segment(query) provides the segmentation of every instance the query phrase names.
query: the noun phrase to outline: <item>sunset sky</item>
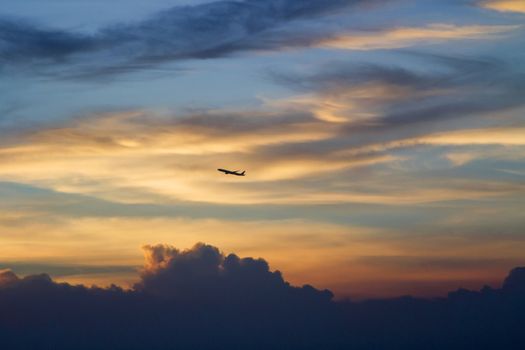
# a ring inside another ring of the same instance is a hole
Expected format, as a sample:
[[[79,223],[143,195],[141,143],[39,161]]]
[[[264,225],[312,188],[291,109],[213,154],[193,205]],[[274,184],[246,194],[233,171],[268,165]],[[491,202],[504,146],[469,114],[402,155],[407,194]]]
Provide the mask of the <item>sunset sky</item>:
[[[508,270],[525,262],[525,2],[521,0],[371,0],[296,1],[118,0],[2,0],[0,15],[0,270],[8,268],[20,275],[47,272],[56,280],[87,284],[132,286],[144,261],[144,246],[161,243],[187,249],[200,241],[243,256],[263,257],[291,283],[332,290],[339,299],[411,295],[436,296],[458,287],[478,288],[487,283],[497,287]],[[246,170],[246,177],[226,176],[215,169]]]

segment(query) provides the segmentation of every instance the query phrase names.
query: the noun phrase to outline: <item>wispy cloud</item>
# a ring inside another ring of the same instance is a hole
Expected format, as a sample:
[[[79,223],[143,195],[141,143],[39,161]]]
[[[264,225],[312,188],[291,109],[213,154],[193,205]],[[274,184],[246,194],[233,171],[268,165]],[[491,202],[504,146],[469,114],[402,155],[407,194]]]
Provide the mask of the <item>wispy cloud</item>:
[[[525,13],[525,3],[520,0],[484,0],[480,2],[481,6],[494,10],[505,12],[510,12]]]
[[[143,110],[96,114],[20,134],[17,138],[6,138],[0,150],[0,179],[51,188],[57,191],[85,194],[108,200],[127,202],[176,201],[247,204],[310,204],[351,202],[395,204],[412,204],[510,195],[523,191],[517,183],[494,185],[498,179],[479,179],[480,186],[460,188],[442,180],[440,185],[422,184],[415,173],[413,185],[399,192],[394,184],[384,187],[380,182],[372,183],[373,174],[398,173],[397,167],[416,155],[415,150],[429,148],[437,149],[436,165],[448,154],[466,153],[485,154],[489,157],[510,160],[503,152],[472,151],[472,147],[515,147],[515,160],[521,157],[525,130],[517,115],[523,104],[523,73],[503,61],[432,55],[415,55],[424,62],[433,62],[435,69],[423,73],[405,67],[335,64],[309,75],[274,74],[275,79],[297,90],[300,94],[286,99],[267,100],[261,108],[217,110],[183,114],[154,112]],[[335,176],[361,169],[371,174],[360,190],[333,185]],[[248,170],[248,176],[242,182],[216,173],[215,169],[221,167]],[[316,178],[325,180],[312,187],[306,184]],[[456,158],[450,158],[455,166],[459,164]],[[372,188],[381,188],[382,194]]]
[[[465,39],[488,39],[497,37],[519,29],[519,25],[471,25],[436,23],[420,26],[393,26],[379,23],[373,28],[361,29],[348,23],[335,26],[325,25],[315,30],[307,29],[303,24],[319,17],[344,13],[364,12],[369,2],[358,0],[344,0],[330,1],[308,0],[264,1],[247,0],[243,1],[219,1],[190,6],[177,6],[164,10],[149,18],[132,23],[119,23],[102,28],[92,33],[82,33],[44,27],[17,19],[0,18],[0,61],[6,69],[20,67],[27,71],[47,76],[80,79],[106,79],[113,76],[151,68],[165,63],[196,59],[218,58],[249,51],[275,51],[292,48],[322,47],[331,49],[368,50],[400,48],[423,44]],[[491,6],[500,8],[501,3],[508,7],[507,2],[490,2]],[[379,3],[387,1],[373,1]]]
[[[401,27],[375,31],[357,31],[339,35],[332,38],[327,38],[320,41],[317,46],[334,49],[355,50],[366,50],[389,49],[408,47],[420,44],[428,44],[454,40],[477,39],[486,39],[507,33],[520,28],[520,26],[514,25],[483,25],[465,26],[450,24],[433,24],[422,27]]]
[[[37,69],[45,67],[46,74],[77,78],[95,78],[143,69],[165,62],[189,59],[202,59],[226,56],[239,52],[264,49],[277,49],[284,44],[272,36],[266,37],[266,32],[274,28],[286,25],[298,20],[307,20],[366,2],[359,0],[341,0],[331,1],[309,0],[305,1],[291,0],[281,1],[277,0],[265,1],[245,0],[247,1],[219,1],[191,6],[177,6],[160,12],[150,18],[135,23],[117,24],[103,28],[93,34],[84,34],[55,29],[44,28],[17,20],[7,19],[0,19],[0,62],[7,66],[30,65]]]
[[[19,139],[18,144],[2,147],[0,155],[9,166],[0,167],[2,179],[52,187],[60,191],[84,193],[113,199],[119,188],[134,188],[138,191],[136,200],[141,200],[141,192],[148,197],[147,192],[182,200],[202,202],[259,203],[302,203],[351,201],[397,203],[411,203],[470,197],[466,193],[441,191],[437,197],[427,190],[408,192],[402,196],[394,191],[390,195],[315,192],[302,191],[302,195],[282,196],[283,187],[273,194],[269,189],[254,190],[229,178],[217,177],[214,169],[228,164],[249,170],[250,176],[246,184],[306,177],[356,167],[368,167],[383,163],[396,161],[400,158],[389,153],[394,150],[426,145],[454,146],[483,144],[522,145],[524,131],[520,128],[491,128],[433,133],[408,138],[399,136],[395,141],[372,141],[351,147],[339,146],[311,153],[307,144],[324,140],[336,142],[346,126],[335,128],[334,123],[317,120],[306,115],[298,118],[293,114],[288,118],[275,118],[270,115],[260,115],[260,121],[244,121],[236,117],[199,116],[188,119],[161,119],[146,123],[152,116],[139,114],[97,116],[65,127],[42,130]],[[236,194],[235,199],[225,194],[231,191]],[[215,183],[213,191],[209,186],[211,180]],[[475,198],[484,193],[473,194]],[[126,201],[125,196],[118,199]]]

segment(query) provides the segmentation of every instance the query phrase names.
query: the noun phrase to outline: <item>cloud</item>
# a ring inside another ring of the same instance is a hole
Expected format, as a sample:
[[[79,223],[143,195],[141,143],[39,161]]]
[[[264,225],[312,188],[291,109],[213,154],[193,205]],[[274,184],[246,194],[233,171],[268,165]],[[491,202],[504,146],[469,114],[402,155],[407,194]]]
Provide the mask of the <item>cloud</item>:
[[[440,186],[417,186],[417,179],[400,193],[399,186],[389,187],[373,181],[371,175],[356,188],[333,186],[335,175],[350,171],[386,169],[395,174],[394,167],[410,158],[410,151],[432,148],[443,151],[435,159],[441,160],[448,154],[476,154],[476,158],[513,159],[508,152],[494,147],[514,147],[512,154],[517,161],[523,154],[523,126],[516,116],[523,107],[521,73],[513,71],[506,62],[490,59],[472,59],[422,54],[423,59],[440,63],[439,69],[423,72],[403,67],[388,66],[335,64],[306,76],[287,74],[275,75],[275,79],[298,90],[301,94],[287,99],[266,101],[263,106],[249,110],[213,110],[190,114],[162,113],[141,110],[94,114],[63,123],[23,132],[14,137],[4,139],[0,151],[0,179],[125,203],[188,202],[242,204],[308,204],[353,202],[387,204],[412,204],[509,194],[516,184],[494,185],[498,179],[468,182],[487,185],[465,191],[440,179]],[[249,176],[241,182],[230,177],[218,177],[214,168],[229,167],[248,171]],[[325,179],[312,187],[305,184],[314,179]],[[451,161],[461,164],[457,156]],[[471,147],[485,147],[482,151]]]
[[[16,284],[19,280],[18,276],[15,274],[10,270],[7,270],[3,269],[5,270],[0,270],[0,286],[4,287],[8,287],[13,285]]]
[[[11,62],[30,60],[47,59],[51,59],[57,62],[63,61],[66,57],[77,52],[96,50],[96,42],[91,38],[87,36],[67,33],[59,30],[45,29],[41,29],[29,24],[23,23],[13,20],[4,19],[0,18],[0,56],[1,62],[5,64]]]
[[[525,267],[519,267],[514,269],[513,269],[505,279],[502,288],[509,291],[514,292],[521,292],[521,293],[525,292]]]
[[[170,61],[189,59],[201,59],[225,56],[238,52],[265,49],[279,48],[282,44],[265,35],[269,30],[299,20],[303,20],[327,14],[365,2],[361,0],[337,0],[328,2],[319,0],[272,0],[268,1],[247,0],[243,1],[218,1],[191,6],[177,6],[160,12],[150,18],[138,22],[126,24],[117,24],[103,28],[92,34],[71,33],[60,30],[42,28],[20,21],[0,19],[0,61],[4,64],[15,65],[31,63],[37,66],[47,65],[47,74],[69,77],[101,77],[144,68]]]
[[[411,55],[413,59],[422,59],[424,65],[433,64],[425,70],[400,64],[390,65],[334,63],[307,74],[290,72],[271,74],[276,81],[297,91],[300,95],[272,102],[281,108],[308,109],[320,120],[339,126],[338,133],[330,139],[310,141],[309,150],[321,149],[325,152],[340,152],[347,155],[360,153],[413,148],[428,145],[453,147],[494,145],[520,146],[523,132],[519,116],[523,107],[523,100],[520,96],[524,88],[520,78],[524,74],[511,63],[492,58],[474,58],[421,54]],[[461,149],[455,149],[456,153],[461,153]],[[486,154],[496,156],[493,151]]]
[[[480,144],[485,145],[492,144],[513,146],[511,145],[521,146],[525,145],[525,128],[519,127],[514,127],[512,128],[501,128],[469,129],[444,133],[431,134],[424,137],[420,142],[435,144],[460,145],[473,145]]]
[[[118,115],[99,119],[93,118],[68,127],[43,130],[17,141],[22,144],[0,149],[0,155],[9,166],[0,167],[0,173],[3,179],[52,188],[56,191],[85,194],[108,200],[130,203],[187,201],[198,202],[240,204],[274,203],[293,204],[334,203],[348,202],[401,204],[428,202],[458,198],[478,198],[486,195],[505,195],[512,186],[495,187],[486,183],[485,191],[452,189],[414,189],[400,193],[398,189],[386,190],[382,193],[357,191],[314,191],[303,189],[298,191],[296,187],[268,187],[272,182],[321,176],[346,169],[367,168],[395,162],[404,159],[391,153],[397,150],[431,145],[444,146],[491,144],[521,146],[521,136],[524,132],[519,128],[502,128],[453,131],[406,137],[399,136],[393,142],[369,139],[362,145],[356,137],[354,145],[338,144],[339,137],[348,126],[312,119],[299,120],[260,116],[261,121],[250,121],[233,117],[214,120],[214,116],[199,118],[199,124],[187,123],[187,120],[169,119],[148,124],[148,118],[119,119]],[[238,184],[231,179],[217,176],[215,169],[232,163],[235,168],[249,169],[247,185]],[[319,140],[333,141],[327,148],[319,147]],[[504,190],[489,191],[491,188]]]
[[[364,302],[332,301],[330,292],[318,290],[310,286],[294,287],[285,282],[279,272],[271,270],[263,259],[240,258],[233,254],[226,256],[213,246],[199,244],[184,252],[168,245],[146,246],[147,261],[139,281],[133,290],[123,290],[114,286],[105,289],[58,283],[45,274],[18,277],[9,271],[0,271],[0,332],[3,347],[32,350],[42,344],[52,344],[55,349],[78,348],[117,349],[168,348],[175,344],[179,347],[209,349],[238,347],[259,349],[285,345],[287,349],[319,348],[334,349],[351,347],[357,349],[383,348],[416,349],[428,343],[452,349],[493,347],[498,344],[508,349],[520,349],[524,344],[520,336],[523,324],[524,286],[523,267],[512,270],[500,290],[487,287],[478,292],[460,289],[443,298],[428,300],[409,297],[369,300]]]
[[[197,244],[190,250],[180,251],[169,246],[161,245],[144,247],[146,254],[146,264],[141,276],[141,282],[137,283],[134,288],[145,293],[191,303],[196,300],[203,302],[234,304],[240,301],[250,303],[265,299],[272,303],[279,303],[294,296],[298,298],[311,296],[318,299],[317,302],[328,301],[333,297],[329,291],[311,293],[315,290],[309,286],[299,289],[292,287],[284,281],[279,271],[271,272],[268,263],[262,259],[240,258],[233,254],[225,256],[215,247],[203,244]]]
[[[321,47],[331,49],[371,50],[398,48],[447,40],[470,39],[490,39],[518,29],[518,25],[463,25],[436,23],[425,26],[378,27],[371,29],[349,29],[349,23],[343,27],[320,23],[313,29],[303,24],[323,16],[361,11],[371,1],[353,0],[321,1],[277,0],[267,1],[246,0],[242,1],[217,1],[195,5],[177,6],[159,12],[149,18],[130,23],[120,23],[103,27],[92,33],[71,32],[60,29],[47,28],[17,19],[0,18],[0,62],[7,68],[17,68],[47,76],[80,79],[107,79],[113,76],[151,68],[166,63],[194,59],[207,59],[227,56],[238,53],[254,51],[267,51],[306,47]],[[373,1],[379,3],[386,1]]]
[[[481,1],[480,3],[483,7],[494,10],[504,12],[510,12],[525,13],[525,3],[520,0],[489,0],[485,1]]]
[[[523,107],[523,72],[507,61],[489,57],[479,58],[409,53],[410,65],[402,63],[385,65],[336,62],[305,74],[294,71],[273,73],[274,80],[292,89],[296,95],[283,99],[265,99],[259,107],[181,113],[138,110],[92,114],[65,122],[36,127],[2,139],[0,150],[0,179],[71,194],[87,195],[100,200],[131,204],[170,204],[187,213],[179,204],[308,205],[354,203],[409,205],[466,199],[503,198],[523,190],[519,183],[503,181],[497,176],[470,175],[468,182],[463,175],[448,173],[448,178],[421,179],[418,167],[430,166],[445,171],[453,167],[465,169],[474,163],[467,160],[493,159],[512,163],[523,158],[523,123],[520,118]],[[247,171],[248,177],[241,179],[218,175],[215,169],[225,167]],[[343,184],[341,178],[353,178],[352,183]],[[409,185],[402,178],[410,177]]]
[[[453,40],[478,39],[487,39],[493,37],[519,29],[521,26],[513,25],[483,25],[463,26],[451,24],[431,24],[423,27],[405,27],[391,28],[379,31],[361,32],[357,31],[346,34],[341,34],[331,38],[322,39],[316,46],[332,49],[355,50],[370,50],[402,48],[422,44],[436,43]]]
[[[0,264],[0,270],[2,266],[7,266],[16,273],[25,275],[29,274],[33,274],[37,272],[45,272],[55,277],[76,276],[80,275],[82,276],[102,274],[132,273],[136,272],[136,266],[104,266],[96,265],[96,266],[73,264],[52,264],[32,263],[10,262],[2,261]]]
[[[460,285],[469,288],[479,288],[484,283],[496,283],[507,269],[520,263],[525,243],[522,236],[522,209],[519,205],[524,191],[521,177],[505,182],[456,178],[448,180],[427,178],[414,189],[412,180],[389,174],[387,183],[373,179],[369,182],[370,172],[352,173],[350,182],[335,173],[332,177],[299,184],[292,180],[280,192],[284,198],[268,198],[271,204],[250,205],[185,203],[126,204],[106,202],[83,196],[59,193],[52,197],[42,196],[49,191],[38,191],[24,186],[12,187],[16,198],[2,190],[0,208],[0,232],[6,232],[0,239],[1,268],[10,268],[17,274],[49,273],[54,280],[72,283],[131,286],[136,282],[136,274],[130,267],[141,265],[142,259],[136,248],[148,242],[168,242],[180,247],[189,247],[196,241],[203,241],[243,256],[266,257],[272,264],[272,268],[286,272],[286,279],[296,285],[308,283],[332,290],[338,297],[384,297],[410,293],[419,296],[436,296]],[[353,260],[358,256],[410,256],[429,255],[420,265],[415,258],[411,269],[388,262],[382,265]],[[435,269],[439,261],[456,261],[461,258],[472,264],[460,265]],[[319,193],[317,182],[327,182],[323,193]]]
[[[289,72],[284,73],[273,72],[272,75],[277,82],[306,94],[302,98],[294,97],[289,101],[284,100],[280,103],[312,106],[316,109],[334,116],[341,121],[350,121],[349,131],[363,132],[382,129],[386,132],[410,126],[414,131],[418,131],[416,125],[479,114],[493,113],[523,106],[523,101],[520,96],[525,89],[522,78],[524,73],[515,67],[512,63],[493,58],[457,57],[432,54],[414,54],[411,59],[421,59],[423,65],[433,65],[423,70],[401,64],[393,65],[333,63],[309,74]]]
[[[110,114],[85,118],[63,126],[39,130],[28,134],[0,150],[0,158],[12,160],[16,166],[0,170],[4,179],[14,179],[16,173],[17,182],[34,181],[44,187],[51,185],[56,190],[70,192],[95,193],[88,189],[109,186],[99,193],[109,194],[117,179],[123,185],[156,192],[161,196],[197,201],[223,201],[225,197],[219,190],[209,191],[209,179],[218,180],[228,192],[233,182],[231,178],[217,177],[215,169],[221,167],[241,167],[250,171],[249,181],[260,182],[295,178],[354,166],[359,167],[385,161],[389,158],[381,155],[358,155],[354,157],[319,159],[315,154],[292,155],[264,152],[264,148],[273,145],[285,145],[329,138],[338,131],[333,125],[318,120],[305,112],[286,112],[216,113],[188,116],[164,116],[140,111],[136,113]],[[254,194],[246,193],[233,202],[253,202]],[[108,168],[109,162],[114,163],[119,158],[120,166]],[[55,187],[57,178],[64,178],[59,187]],[[35,156],[39,152],[43,157],[35,163]],[[91,166],[73,166],[77,161]],[[172,181],[174,176],[178,176],[178,182]],[[202,185],[192,185],[196,181]]]

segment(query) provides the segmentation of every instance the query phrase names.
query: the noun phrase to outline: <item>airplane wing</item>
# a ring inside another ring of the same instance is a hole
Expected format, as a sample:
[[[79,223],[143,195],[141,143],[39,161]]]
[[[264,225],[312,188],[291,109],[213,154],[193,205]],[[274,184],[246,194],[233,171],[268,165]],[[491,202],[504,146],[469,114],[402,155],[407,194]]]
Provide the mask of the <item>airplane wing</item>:
[[[241,170],[237,170],[233,171],[225,169],[220,168],[216,170],[220,171],[218,172],[223,172],[225,174],[229,174],[241,176],[242,175],[243,177],[244,173],[244,170],[242,174],[240,171]]]

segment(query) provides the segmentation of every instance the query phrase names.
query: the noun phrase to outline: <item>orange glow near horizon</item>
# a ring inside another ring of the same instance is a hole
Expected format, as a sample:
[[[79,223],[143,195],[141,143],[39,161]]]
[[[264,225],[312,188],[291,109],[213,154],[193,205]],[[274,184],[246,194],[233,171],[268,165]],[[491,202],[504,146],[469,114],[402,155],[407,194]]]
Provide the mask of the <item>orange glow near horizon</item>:
[[[77,264],[81,261],[92,266],[137,266],[136,272],[114,272],[71,275],[55,275],[58,281],[79,284],[107,286],[114,283],[129,289],[138,279],[138,268],[144,263],[139,247],[145,244],[168,243],[180,249],[191,247],[198,240],[221,248],[225,254],[234,253],[242,257],[250,256],[267,260],[272,270],[281,270],[285,279],[296,285],[310,284],[322,289],[329,289],[336,293],[337,298],[363,298],[367,296],[388,297],[409,293],[427,296],[441,295],[446,291],[459,287],[480,287],[485,283],[500,281],[508,270],[520,259],[524,247],[521,243],[493,248],[493,242],[473,246],[467,241],[456,241],[454,250],[450,250],[450,241],[439,237],[431,240],[420,238],[408,245],[393,237],[390,241],[386,232],[356,227],[350,228],[342,226],[292,220],[288,221],[239,223],[210,220],[108,219],[104,220],[84,219],[61,223],[60,230],[64,235],[58,244],[57,237],[51,242],[44,235],[41,240],[33,238],[31,260],[35,262],[67,266]],[[1,247],[0,254],[5,258],[3,263],[9,268],[9,261],[20,261],[22,257],[27,257],[27,245],[5,237],[0,239]],[[468,261],[476,261],[480,255],[495,261],[494,266],[478,268]],[[415,249],[427,252],[423,255],[413,253]],[[506,253],[506,259],[501,260],[501,252]],[[59,229],[48,227],[47,232]]]

